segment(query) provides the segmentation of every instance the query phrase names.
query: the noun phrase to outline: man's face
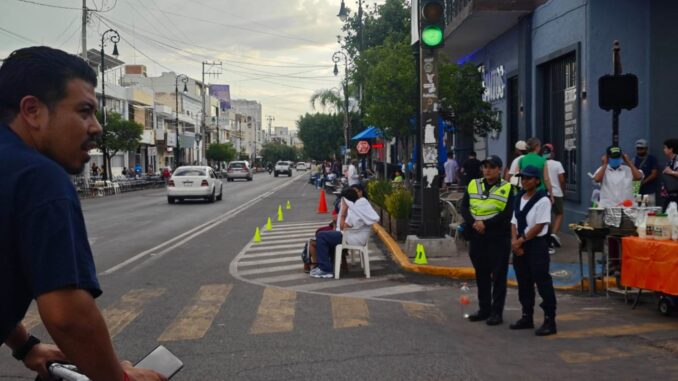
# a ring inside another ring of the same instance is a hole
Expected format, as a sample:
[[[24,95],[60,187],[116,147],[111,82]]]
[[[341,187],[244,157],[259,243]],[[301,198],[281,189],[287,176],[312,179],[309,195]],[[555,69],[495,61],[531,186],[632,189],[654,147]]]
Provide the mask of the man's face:
[[[66,96],[55,104],[49,112],[39,136],[40,143],[38,143],[41,152],[54,160],[64,167],[67,172],[74,174],[81,172],[85,165],[90,159],[89,150],[97,147],[96,140],[102,133],[102,128],[96,118],[97,99],[92,85],[80,79],[73,79],[66,85]]]
[[[521,179],[521,184],[524,190],[526,191],[530,191],[534,190],[538,186],[539,180],[538,178],[534,177],[522,176]]]
[[[500,167],[489,164],[485,164],[482,168],[484,178],[489,182],[494,182],[498,180],[499,178],[500,173],[501,169]]]
[[[665,145],[663,147],[663,151],[665,155],[668,159],[672,159],[674,154],[673,150]]]
[[[636,147],[636,150],[637,156],[643,157],[646,156],[647,152],[647,148],[643,147]]]

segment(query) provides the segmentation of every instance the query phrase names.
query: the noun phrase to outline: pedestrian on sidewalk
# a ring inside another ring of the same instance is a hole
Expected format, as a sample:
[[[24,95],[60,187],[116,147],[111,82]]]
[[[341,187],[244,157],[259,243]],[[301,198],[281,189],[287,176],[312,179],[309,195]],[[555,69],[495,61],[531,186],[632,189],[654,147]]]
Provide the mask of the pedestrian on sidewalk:
[[[482,177],[482,164],[477,158],[476,152],[471,152],[466,160],[462,164],[461,172],[462,176],[463,183],[462,185],[466,186],[474,180]]]
[[[634,164],[638,170],[642,171],[643,177],[640,182],[640,186],[637,192],[644,197],[643,198],[647,197],[647,206],[652,206],[656,205],[656,194],[658,190],[659,163],[656,157],[648,153],[648,142],[644,139],[640,139],[635,142],[636,151],[636,155],[634,158]]]
[[[552,144],[548,143],[542,147],[542,156],[548,161],[546,163],[554,201],[552,205],[553,222],[550,226],[550,231],[549,254],[555,254],[555,248],[561,246],[561,241],[557,234],[560,230],[564,214],[564,194],[563,190],[565,187],[565,171],[561,162],[555,160],[555,151]]]
[[[521,171],[528,166],[534,166],[540,171],[540,182],[538,190],[545,190],[552,204],[554,202],[553,191],[548,171],[547,160],[541,155],[541,142],[539,138],[533,137],[527,140],[527,144],[529,152],[519,160],[519,167]]]
[[[483,178],[472,180],[469,184],[462,200],[462,215],[465,222],[464,230],[469,232],[470,246],[469,254],[475,271],[478,291],[479,310],[467,318],[472,322],[486,320],[487,325],[500,325],[503,321],[503,313],[507,288],[507,276],[511,246],[510,220],[512,215],[513,197],[510,184],[501,178],[501,171],[503,164],[499,157],[492,155],[482,162]]]
[[[167,380],[164,376],[150,370],[134,368],[129,362],[118,362],[105,321],[95,301],[102,292],[99,284],[79,198],[69,176],[80,173],[90,159],[89,151],[95,148],[103,130],[96,117],[97,101],[95,90],[98,76],[85,61],[78,57],[56,49],[42,46],[20,49],[11,53],[0,68],[0,164],[4,177],[0,185],[0,246],[0,340],[10,348],[14,357],[45,380],[50,379],[47,368],[49,362],[72,362],[91,380]],[[34,299],[44,326],[56,345],[43,344],[28,332],[21,322]]]
[[[445,173],[445,177],[444,181],[447,188],[451,188],[452,184],[457,182],[458,164],[454,158],[454,154],[451,150],[447,154],[447,160],[444,164]]]
[[[514,214],[511,221],[512,227],[512,235],[513,266],[517,277],[519,297],[522,308],[522,316],[517,322],[510,325],[510,329],[515,330],[534,328],[533,317],[535,298],[535,283],[542,300],[541,306],[544,312],[544,324],[534,332],[538,336],[552,335],[556,333],[556,298],[552,280],[549,270],[550,264],[550,257],[548,251],[548,234],[551,217],[551,204],[544,190],[538,188],[541,181],[542,171],[534,166],[527,166],[520,171],[519,176],[521,180],[523,191],[519,193],[515,201]]]
[[[515,190],[520,189],[520,183],[519,178],[515,176],[520,172],[520,166],[519,164],[522,157],[528,153],[528,147],[526,141],[520,140],[515,143],[511,163],[506,169],[504,175],[504,179],[512,184]]]

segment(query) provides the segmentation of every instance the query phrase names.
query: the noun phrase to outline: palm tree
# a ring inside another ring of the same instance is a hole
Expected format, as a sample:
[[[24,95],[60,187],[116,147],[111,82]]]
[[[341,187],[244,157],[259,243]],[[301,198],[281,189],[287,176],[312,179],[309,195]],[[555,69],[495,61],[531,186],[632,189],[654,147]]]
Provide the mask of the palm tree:
[[[339,113],[344,113],[345,111],[343,95],[339,89],[335,88],[330,89],[324,89],[318,90],[311,96],[310,101],[312,107],[316,110],[316,105],[320,105],[324,111],[325,109],[329,108],[330,112]]]

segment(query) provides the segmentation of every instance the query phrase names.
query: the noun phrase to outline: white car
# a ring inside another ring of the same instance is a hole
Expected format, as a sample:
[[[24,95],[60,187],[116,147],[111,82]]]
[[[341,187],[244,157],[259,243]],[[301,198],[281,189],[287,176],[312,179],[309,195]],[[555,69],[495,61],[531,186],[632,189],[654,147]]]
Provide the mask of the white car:
[[[167,184],[167,195],[168,203],[173,204],[176,200],[181,201],[185,199],[205,199],[211,202],[218,200],[222,200],[223,194],[223,183],[219,180],[211,167],[207,166],[181,166],[175,170]]]
[[[306,171],[308,169],[306,163],[302,162],[298,162],[296,165],[296,170],[299,171]]]

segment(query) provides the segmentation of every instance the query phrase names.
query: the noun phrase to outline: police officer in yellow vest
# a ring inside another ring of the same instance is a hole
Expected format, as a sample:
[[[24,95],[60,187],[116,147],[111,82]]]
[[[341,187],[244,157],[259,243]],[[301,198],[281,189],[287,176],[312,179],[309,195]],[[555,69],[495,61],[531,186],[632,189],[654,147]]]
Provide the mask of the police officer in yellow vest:
[[[501,179],[502,160],[493,154],[482,162],[483,178],[470,181],[462,202],[462,211],[465,234],[470,242],[469,254],[475,270],[478,292],[479,310],[475,313],[470,315],[468,319],[473,322],[485,320],[488,325],[500,325],[503,321],[503,312],[507,289],[507,276],[509,260],[511,249],[511,226],[510,222],[514,203],[511,184]]]

